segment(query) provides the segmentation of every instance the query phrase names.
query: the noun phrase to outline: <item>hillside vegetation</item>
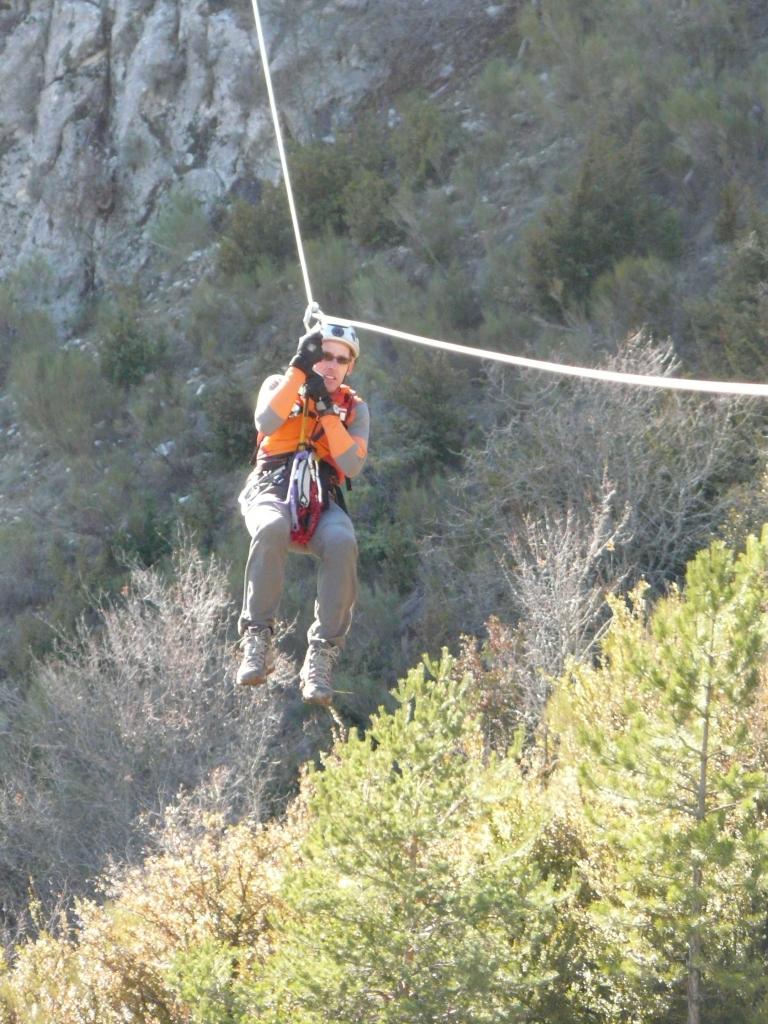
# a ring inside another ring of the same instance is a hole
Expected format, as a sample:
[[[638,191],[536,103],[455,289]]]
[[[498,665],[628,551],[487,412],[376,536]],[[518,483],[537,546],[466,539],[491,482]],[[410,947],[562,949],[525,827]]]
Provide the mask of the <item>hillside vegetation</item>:
[[[337,719],[303,708],[293,682],[312,605],[314,580],[295,570],[286,585],[277,676],[256,697],[235,692],[233,639],[248,541],[235,504],[252,446],[252,399],[261,379],[291,357],[305,303],[282,186],[261,181],[259,195],[232,195],[211,207],[177,189],[154,219],[145,270],[116,288],[84,297],[76,333],[61,331],[51,297],[57,269],[35,261],[0,281],[0,639],[0,899],[9,966],[3,1006],[9,1021],[154,1021],[490,1020],[673,1022],[701,997],[702,1021],[759,1021],[764,1008],[763,813],[762,542],[752,541],[768,518],[763,403],[603,386],[521,372],[366,336],[353,384],[372,406],[371,458],[348,499],[360,542],[360,603],[338,678]],[[288,144],[315,297],[327,311],[505,352],[646,373],[768,381],[767,13],[754,0],[542,0],[499,6],[499,29],[468,67],[415,83],[400,93],[371,96],[333,136]],[[699,805],[696,768],[712,728],[706,800]]]
[[[0,1020],[12,1024],[40,1021],[232,1024],[236,1022],[437,1021],[665,1022],[688,1020],[760,1022],[768,1010],[765,967],[766,794],[768,530],[738,557],[716,542],[689,564],[685,587],[647,608],[641,588],[613,606],[613,620],[596,665],[572,662],[554,688],[535,736],[501,722],[496,694],[510,685],[504,644],[423,663],[397,685],[394,711],[375,714],[366,733],[340,736],[279,823],[226,825],[222,817],[178,806],[167,811],[159,849],[138,868],[116,869],[101,881],[108,902],[78,901],[76,925],[58,937],[46,932],[22,950],[0,986]]]

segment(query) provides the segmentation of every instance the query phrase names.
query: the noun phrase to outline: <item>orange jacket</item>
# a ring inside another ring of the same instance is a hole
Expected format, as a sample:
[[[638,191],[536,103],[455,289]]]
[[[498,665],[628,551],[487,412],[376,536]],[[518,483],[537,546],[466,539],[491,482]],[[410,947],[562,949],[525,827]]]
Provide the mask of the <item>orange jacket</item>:
[[[287,454],[299,450],[304,429],[304,442],[312,448],[318,458],[332,464],[341,483],[346,473],[354,475],[351,467],[363,461],[367,453],[367,440],[363,437],[355,436],[348,431],[355,419],[356,407],[362,402],[348,385],[343,384],[332,397],[339,411],[339,416],[330,415],[320,418],[316,415],[314,399],[306,399],[298,393],[305,374],[290,368],[282,384],[276,388],[269,405],[270,411],[283,421],[268,434],[260,432],[258,458]]]

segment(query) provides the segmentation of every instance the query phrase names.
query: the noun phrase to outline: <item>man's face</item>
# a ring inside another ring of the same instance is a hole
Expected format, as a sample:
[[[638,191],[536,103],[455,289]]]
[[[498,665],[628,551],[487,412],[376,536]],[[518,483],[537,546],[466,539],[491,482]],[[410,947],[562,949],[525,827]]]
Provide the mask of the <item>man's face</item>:
[[[343,342],[325,339],[322,343],[324,356],[314,367],[315,371],[323,376],[328,391],[332,394],[342,385],[347,373],[354,367],[354,359],[351,349]],[[342,359],[341,364],[337,359]]]

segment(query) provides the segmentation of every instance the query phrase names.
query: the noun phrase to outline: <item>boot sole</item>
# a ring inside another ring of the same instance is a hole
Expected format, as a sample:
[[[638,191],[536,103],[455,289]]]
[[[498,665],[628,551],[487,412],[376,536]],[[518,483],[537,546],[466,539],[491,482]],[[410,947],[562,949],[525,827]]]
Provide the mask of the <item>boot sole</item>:
[[[274,670],[274,666],[269,668],[264,675],[245,675],[242,677],[238,676],[237,681],[238,685],[247,686],[258,686],[266,683],[268,677]]]
[[[333,690],[327,690],[308,697],[302,693],[302,699],[304,703],[319,706],[329,706],[332,704],[333,696]]]

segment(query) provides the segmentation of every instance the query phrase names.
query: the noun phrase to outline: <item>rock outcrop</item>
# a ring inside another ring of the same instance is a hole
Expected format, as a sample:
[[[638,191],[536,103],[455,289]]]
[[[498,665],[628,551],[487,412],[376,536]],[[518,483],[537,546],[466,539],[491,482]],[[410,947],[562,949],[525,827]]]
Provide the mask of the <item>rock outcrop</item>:
[[[74,308],[86,293],[136,270],[146,258],[148,232],[161,204],[173,189],[185,189],[209,203],[233,193],[257,197],[260,179],[277,177],[279,170],[260,63],[252,8],[248,0],[8,0],[0,3],[0,127],[0,276],[38,255],[54,267],[61,304]],[[451,73],[451,45],[471,46],[472,33],[489,26],[492,11],[461,0],[390,0],[386,5],[366,0],[262,0],[261,10],[276,89],[288,133],[300,139],[323,138],[350,117],[363,99],[423,81],[434,64],[433,82]]]

